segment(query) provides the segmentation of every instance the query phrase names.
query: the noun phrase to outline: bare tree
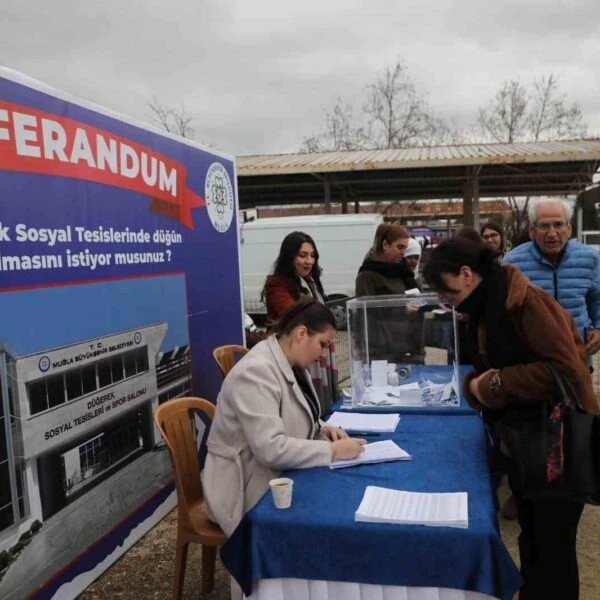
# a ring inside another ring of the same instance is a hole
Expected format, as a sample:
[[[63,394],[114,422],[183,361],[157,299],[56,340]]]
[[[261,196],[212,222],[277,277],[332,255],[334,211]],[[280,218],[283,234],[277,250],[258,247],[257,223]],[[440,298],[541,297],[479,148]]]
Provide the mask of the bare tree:
[[[417,92],[416,88],[409,76],[406,67],[399,59],[393,68],[387,67],[374,83],[367,86],[368,94],[367,101],[363,108],[368,118],[367,138],[370,146],[376,148],[392,148],[407,147],[423,144],[425,140],[431,136],[433,126],[435,121],[429,113],[424,96]]]
[[[148,102],[148,106],[151,112],[151,119],[154,124],[166,130],[166,131],[185,138],[193,138],[195,132],[192,123],[192,118],[187,112],[183,104],[177,109],[168,106],[160,102],[155,95],[152,100]]]
[[[517,80],[506,81],[488,104],[479,109],[478,123],[482,139],[501,143],[550,141],[585,136],[587,128],[583,120],[581,110],[577,104],[568,104],[565,95],[559,90],[558,76],[551,74],[534,81],[529,88]],[[508,202],[511,213],[507,226],[507,237],[515,242],[523,234],[527,224],[527,211],[530,197],[521,198],[509,197]]]
[[[581,110],[577,104],[568,105],[565,96],[559,89],[558,76],[551,74],[536,80],[529,89],[517,80],[507,81],[486,106],[479,109],[478,124],[485,139],[502,143],[550,141],[585,136],[586,126],[583,121]]]
[[[529,115],[528,129],[532,132],[534,141],[544,141],[583,137],[587,134],[587,127],[584,122],[580,107],[576,104],[568,105],[565,94],[560,92],[558,78],[555,74],[551,74],[535,81],[531,99],[531,109]]]
[[[364,147],[365,139],[364,130],[359,126],[355,126],[354,113],[352,106],[339,97],[336,103],[332,110],[325,112],[325,129],[318,134],[305,138],[301,147],[301,151],[308,152],[314,152],[330,150],[342,150],[359,149]]]
[[[525,87],[518,80],[512,80],[504,83],[501,89],[496,92],[494,99],[489,102],[487,106],[479,109],[478,121],[484,136],[492,141],[506,143],[513,143],[522,137],[525,132],[529,117],[527,111],[529,100],[529,95]]]
[[[442,143],[451,139],[453,135],[452,128],[432,114],[428,107],[425,96],[419,92],[411,79],[404,63],[399,59],[393,67],[388,67],[376,78],[375,82],[365,87],[366,97],[361,110],[356,114],[351,104],[339,98],[333,109],[325,112],[325,128],[318,134],[305,138],[302,145],[302,151],[312,151],[373,148],[395,148]]]

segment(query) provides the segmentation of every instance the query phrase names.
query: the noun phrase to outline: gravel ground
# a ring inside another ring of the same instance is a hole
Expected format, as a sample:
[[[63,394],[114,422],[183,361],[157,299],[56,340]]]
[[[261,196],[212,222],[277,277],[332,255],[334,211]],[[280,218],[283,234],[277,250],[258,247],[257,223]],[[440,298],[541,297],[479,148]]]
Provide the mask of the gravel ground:
[[[78,600],[161,600],[171,598],[173,568],[174,564],[177,510],[173,510],[80,596]],[[218,559],[215,582],[215,588],[212,593],[203,596],[201,592],[201,546],[192,543],[189,548],[183,599],[187,600],[203,598],[207,600],[229,600],[229,576]]]
[[[126,600],[167,599],[171,597],[171,589],[176,527],[176,511],[172,511],[166,518],[155,527],[125,555],[80,596],[79,600]],[[598,551],[600,535],[600,507],[587,506],[579,530],[578,544],[581,584],[581,600],[598,600],[600,596],[600,556]],[[191,545],[188,557],[188,565],[183,596],[185,600],[203,598],[200,590],[201,578],[201,558],[199,545]],[[215,591],[203,597],[208,600],[229,600],[229,576],[218,560],[215,587]],[[516,521],[501,520],[502,537],[518,565],[518,557],[516,541],[519,529]],[[501,486],[500,493],[501,499],[506,498],[507,490]]]

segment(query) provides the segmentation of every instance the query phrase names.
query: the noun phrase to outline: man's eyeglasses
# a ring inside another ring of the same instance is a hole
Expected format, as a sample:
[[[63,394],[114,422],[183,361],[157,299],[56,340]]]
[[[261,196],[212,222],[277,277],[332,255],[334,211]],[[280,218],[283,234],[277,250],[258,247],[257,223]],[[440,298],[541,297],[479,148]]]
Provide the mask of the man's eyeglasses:
[[[487,241],[491,239],[495,239],[500,237],[500,234],[499,234],[495,232],[494,233],[484,234],[482,237],[483,239]]]
[[[546,222],[536,223],[534,226],[541,231],[546,233],[551,231],[553,229],[558,232],[563,232],[568,228],[568,223],[564,221],[554,221],[552,222]]]

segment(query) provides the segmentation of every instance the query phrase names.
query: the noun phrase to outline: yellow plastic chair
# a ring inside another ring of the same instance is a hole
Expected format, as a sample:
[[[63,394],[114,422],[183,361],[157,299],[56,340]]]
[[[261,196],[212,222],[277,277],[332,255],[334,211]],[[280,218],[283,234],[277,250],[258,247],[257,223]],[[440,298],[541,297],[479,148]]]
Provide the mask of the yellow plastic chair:
[[[213,356],[224,378],[236,363],[249,351],[246,347],[237,345],[224,345],[213,349]]]
[[[175,564],[173,584],[173,598],[180,600],[183,589],[189,542],[202,544],[202,593],[208,593],[213,590],[215,572],[217,548],[223,545],[227,538],[219,526],[208,519],[201,483],[194,413],[201,412],[212,422],[214,415],[214,404],[204,399],[189,396],[168,401],[158,407],[154,415],[154,420],[169,450],[178,498],[178,521]]]

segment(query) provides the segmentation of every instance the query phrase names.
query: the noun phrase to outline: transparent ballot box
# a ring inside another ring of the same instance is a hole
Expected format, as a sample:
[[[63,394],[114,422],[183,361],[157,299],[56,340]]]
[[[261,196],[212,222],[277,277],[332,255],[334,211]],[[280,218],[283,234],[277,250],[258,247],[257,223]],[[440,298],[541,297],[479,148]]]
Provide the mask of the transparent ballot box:
[[[402,295],[361,297],[347,301],[348,332],[350,345],[351,377],[351,397],[345,400],[345,405],[366,406],[459,407],[460,401],[458,339],[456,314],[451,306],[442,305],[437,295],[424,294],[415,296]]]

